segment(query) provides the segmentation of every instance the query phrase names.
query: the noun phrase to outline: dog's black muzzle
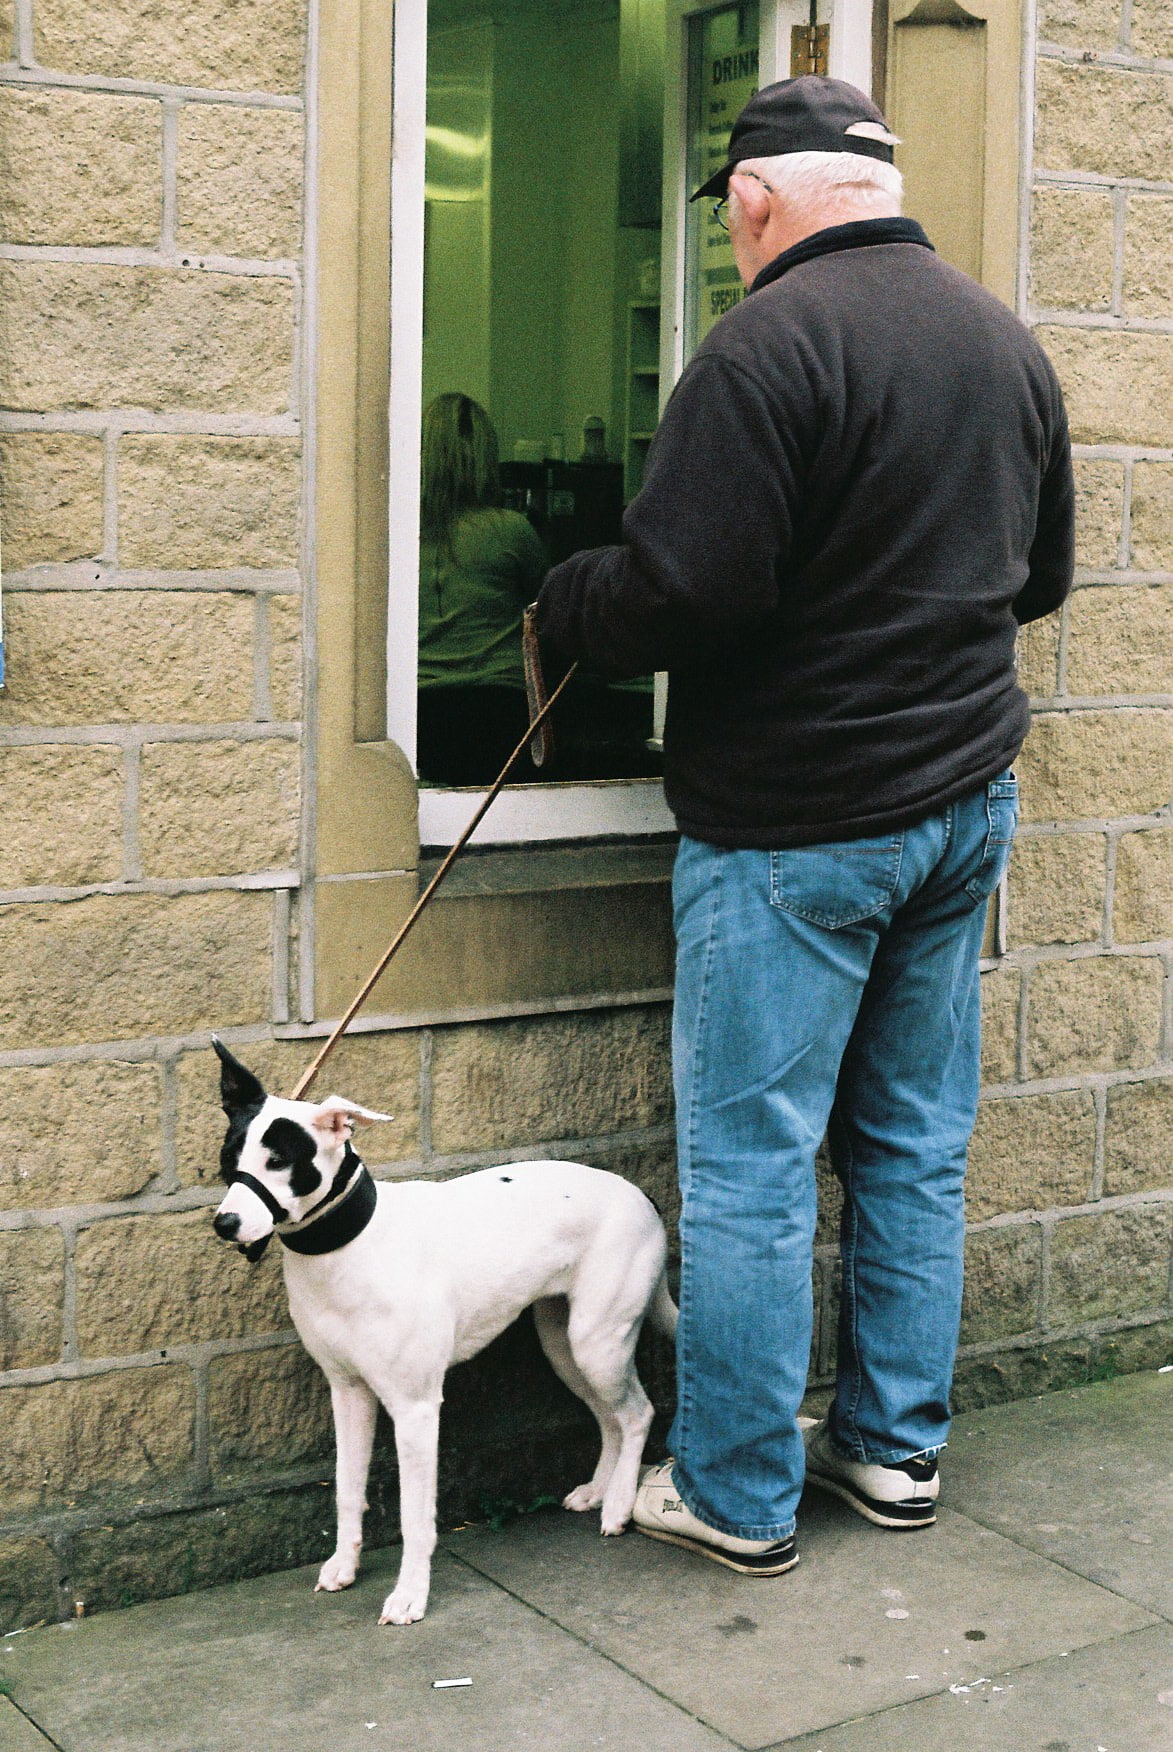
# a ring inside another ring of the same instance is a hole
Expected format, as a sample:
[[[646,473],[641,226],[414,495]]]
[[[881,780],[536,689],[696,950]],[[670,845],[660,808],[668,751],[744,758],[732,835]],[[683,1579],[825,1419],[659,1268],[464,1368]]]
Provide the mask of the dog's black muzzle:
[[[231,1185],[243,1184],[260,1199],[276,1223],[284,1223],[289,1221],[291,1213],[277,1201],[264,1185],[247,1172],[239,1172],[232,1175]],[[219,1237],[227,1241],[234,1241],[239,1232],[241,1221],[239,1214],[230,1212],[218,1212],[213,1221],[213,1228]],[[255,1263],[264,1253],[272,1237],[271,1233],[250,1244],[238,1243],[239,1249],[251,1263]]]

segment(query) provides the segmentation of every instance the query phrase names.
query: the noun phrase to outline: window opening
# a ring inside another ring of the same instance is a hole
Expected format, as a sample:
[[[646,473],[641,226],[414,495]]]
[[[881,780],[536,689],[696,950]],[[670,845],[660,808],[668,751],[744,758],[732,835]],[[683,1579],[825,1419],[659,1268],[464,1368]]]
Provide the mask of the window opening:
[[[423,374],[417,755],[421,786],[479,787],[493,779],[527,723],[520,638],[521,616],[547,568],[580,549],[620,541],[624,501],[638,488],[642,458],[657,416],[658,308],[639,316],[639,289],[659,281],[657,234],[651,226],[624,227],[620,212],[620,9],[614,0],[515,0],[490,7],[482,0],[433,0],[428,21],[424,252]],[[650,676],[617,683],[587,672],[577,676],[555,715],[556,752],[552,770],[520,764],[517,783],[657,778],[663,759],[653,739],[653,682]],[[658,203],[661,163],[646,162]]]

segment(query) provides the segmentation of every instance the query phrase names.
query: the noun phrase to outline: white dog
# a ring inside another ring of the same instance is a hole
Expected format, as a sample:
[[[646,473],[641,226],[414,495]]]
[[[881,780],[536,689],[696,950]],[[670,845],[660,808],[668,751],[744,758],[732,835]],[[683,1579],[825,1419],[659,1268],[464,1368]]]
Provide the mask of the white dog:
[[[393,1418],[399,1470],[403,1555],[396,1586],[383,1605],[380,1623],[408,1624],[425,1615],[434,1545],[439,1419],[445,1370],[477,1353],[531,1304],[542,1347],[558,1375],[589,1407],[601,1427],[602,1449],[593,1477],[564,1498],[564,1507],[581,1511],[601,1506],[602,1533],[620,1534],[630,1518],[652,1409],[635,1372],[633,1351],[646,1314],[667,1337],[675,1331],[676,1313],[665,1279],[666,1237],[659,1216],[640,1190],[614,1174],[569,1162],[535,1161],[488,1169],[445,1182],[374,1183],[349,1142],[354,1121],[388,1119],[335,1096],[320,1104],[267,1096],[257,1079],[218,1042],[222,1105],[230,1120],[220,1168],[230,1187],[213,1220],[216,1232],[256,1259],[275,1231],[281,1241],[290,1312],[299,1335],[330,1383],[337,1449],[337,1546],[321,1569],[316,1588],[335,1591],[353,1584],[358,1569],[366,1486],[379,1401]]]

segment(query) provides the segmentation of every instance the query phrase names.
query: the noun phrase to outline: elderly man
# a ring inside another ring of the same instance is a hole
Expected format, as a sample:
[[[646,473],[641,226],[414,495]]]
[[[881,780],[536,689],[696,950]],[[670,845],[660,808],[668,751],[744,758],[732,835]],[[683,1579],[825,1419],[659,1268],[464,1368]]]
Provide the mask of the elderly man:
[[[850,84],[808,76],[759,91],[733,126],[728,165],[697,194],[719,196],[747,297],[714,327],[684,372],[666,409],[620,546],[579,554],[549,574],[539,600],[539,629],[555,650],[619,675],[670,670],[665,789],[682,834],[673,883],[677,952],[674,1046],[683,1259],[673,1460],[644,1477],[635,1509],[637,1527],[749,1574],[778,1574],[796,1564],[795,1513],[805,1474],[882,1528],[921,1528],[933,1522],[961,1308],[964,1168],[979,1086],[979,959],[987,901],[1005,868],[1018,815],[1012,764],[1028,729],[1027,701],[1015,678],[1016,627],[1060,606],[1073,576],[1073,488],[1066,421],[1056,376],[1032,336],[995,298],[937,257],[919,224],[899,216],[900,182],[882,113]],[[816,1148],[826,1132],[844,1200],[837,1384],[828,1418],[804,1444],[796,1421],[811,1347]]]

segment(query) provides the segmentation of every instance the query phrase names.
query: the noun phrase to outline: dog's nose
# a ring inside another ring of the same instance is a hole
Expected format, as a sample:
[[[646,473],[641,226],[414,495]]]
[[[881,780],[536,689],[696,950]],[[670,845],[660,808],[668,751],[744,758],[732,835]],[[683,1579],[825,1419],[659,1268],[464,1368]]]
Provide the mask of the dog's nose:
[[[218,1211],[213,1220],[213,1227],[218,1236],[227,1241],[233,1240],[238,1233],[241,1225],[241,1219],[238,1213]]]

